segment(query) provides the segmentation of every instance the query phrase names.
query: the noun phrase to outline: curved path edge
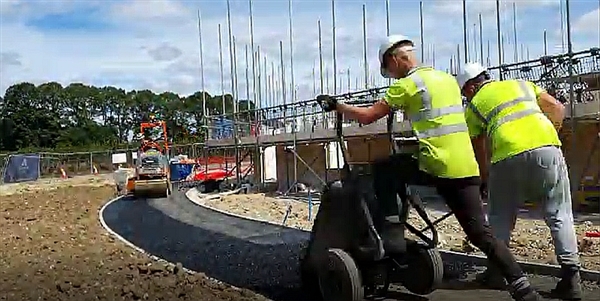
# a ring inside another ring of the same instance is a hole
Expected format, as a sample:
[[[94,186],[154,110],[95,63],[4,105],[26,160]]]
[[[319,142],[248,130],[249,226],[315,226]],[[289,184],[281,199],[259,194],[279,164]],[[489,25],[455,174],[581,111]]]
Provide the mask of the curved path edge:
[[[176,263],[172,262],[153,254],[136,245],[119,234],[115,231],[109,227],[104,218],[104,211],[112,204],[126,197],[127,196],[118,196],[118,197],[111,199],[102,206],[98,211],[99,219],[101,225],[110,235],[114,237],[122,243],[131,248],[148,257],[153,260],[171,267],[178,265]],[[182,265],[182,270],[189,274],[198,274],[199,272],[189,269]],[[217,279],[204,275],[208,279],[217,283],[224,283]],[[242,290],[235,286],[228,284],[230,286],[235,289]]]
[[[204,204],[203,201],[219,198],[226,195],[237,193],[237,191],[215,194],[210,194],[202,195],[197,189],[193,188],[185,192],[185,197],[191,202],[206,209],[236,218],[239,218],[264,224],[268,224],[280,227],[287,227],[287,226],[267,220],[246,216],[230,212]],[[474,254],[469,254],[446,250],[439,250],[444,260],[444,261],[459,262],[466,265],[483,266],[487,265],[487,257]],[[560,273],[560,266],[547,264],[523,261],[518,261],[521,266],[526,273],[539,275],[559,277]],[[587,281],[600,282],[600,271],[581,269],[581,278]],[[307,232],[306,230],[298,229],[296,230]]]

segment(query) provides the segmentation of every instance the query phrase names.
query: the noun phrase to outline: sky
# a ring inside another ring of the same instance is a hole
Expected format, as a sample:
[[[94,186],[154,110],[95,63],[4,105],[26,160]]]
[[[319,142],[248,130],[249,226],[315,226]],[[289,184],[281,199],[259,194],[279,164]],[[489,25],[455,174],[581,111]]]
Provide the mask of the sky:
[[[226,0],[7,0],[0,0],[0,96],[10,85],[25,81],[37,84],[53,81],[66,85],[77,82],[98,86],[110,85],[129,90],[149,89],[157,93],[172,91],[184,96],[203,89],[214,95],[232,92],[230,47]],[[277,100],[263,100],[263,106],[282,101],[284,87],[287,100],[312,98],[320,89],[318,19],[322,27],[323,80],[324,92],[334,93],[331,0],[292,0],[293,61],[290,57],[288,0],[252,0],[255,52],[260,47],[260,63],[255,65],[256,75],[260,66],[262,77],[262,95],[267,94],[266,83],[273,72],[278,81],[272,80]],[[367,82],[369,86],[386,84],[378,72],[378,43],[386,34],[386,0],[335,0],[337,93],[360,89],[365,87],[362,16],[364,3],[366,10]],[[462,3],[458,0],[423,0],[423,48],[420,41],[419,0],[389,0],[390,14],[390,33],[410,36],[424,52],[423,62],[443,70],[449,67],[451,58],[456,56],[458,45],[463,43]],[[549,55],[562,53],[566,32],[566,24],[561,31],[561,11],[565,0],[501,0],[501,26],[503,34],[505,63],[538,58],[544,54],[543,33],[546,29]],[[498,66],[495,0],[467,0],[467,12],[469,60]],[[231,32],[235,39],[235,58],[237,73],[237,94],[240,99],[253,98],[252,69],[252,54],[249,24],[249,0],[230,0]],[[570,0],[572,44],[575,51],[598,47],[600,43],[600,0]],[[218,27],[220,23],[222,32],[224,82],[220,76]],[[200,67],[200,46],[198,24],[198,10],[200,14],[204,69]],[[516,8],[517,55],[514,50],[513,3]],[[480,13],[482,21],[483,61],[480,53],[478,17]],[[283,51],[284,85],[280,81],[280,40]],[[250,62],[246,67],[246,46],[249,50]],[[250,79],[246,85],[246,69]],[[292,60],[294,85],[292,90]]]

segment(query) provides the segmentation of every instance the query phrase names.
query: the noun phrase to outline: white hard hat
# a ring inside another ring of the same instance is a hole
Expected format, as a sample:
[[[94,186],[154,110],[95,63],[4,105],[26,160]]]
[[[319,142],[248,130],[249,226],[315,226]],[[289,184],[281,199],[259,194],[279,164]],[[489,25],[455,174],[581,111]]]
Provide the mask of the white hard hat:
[[[389,50],[395,45],[401,42],[407,41],[412,43],[412,40],[406,36],[402,35],[390,35],[383,40],[380,45],[379,50],[380,71],[382,76],[385,78],[391,78],[391,76],[385,68],[383,67],[384,63],[384,54]]]
[[[487,69],[479,63],[475,62],[472,63],[469,63],[465,64],[456,77],[459,87],[462,89],[466,83],[470,80],[475,78],[488,70]]]

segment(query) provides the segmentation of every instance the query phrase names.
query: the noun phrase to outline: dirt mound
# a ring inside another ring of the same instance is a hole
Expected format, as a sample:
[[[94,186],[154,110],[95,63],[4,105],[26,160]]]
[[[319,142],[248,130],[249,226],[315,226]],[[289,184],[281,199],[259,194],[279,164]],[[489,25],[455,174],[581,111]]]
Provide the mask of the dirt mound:
[[[2,247],[0,253],[0,289],[5,300],[164,300],[267,300],[265,298],[247,290],[241,290],[209,280],[201,274],[191,275],[182,271],[181,265],[170,267],[154,261],[116,240],[104,230],[98,221],[98,209],[115,194],[114,187],[93,183],[87,185],[71,183],[64,187],[48,184],[46,189],[28,185],[30,191],[2,195],[0,215],[0,243]]]

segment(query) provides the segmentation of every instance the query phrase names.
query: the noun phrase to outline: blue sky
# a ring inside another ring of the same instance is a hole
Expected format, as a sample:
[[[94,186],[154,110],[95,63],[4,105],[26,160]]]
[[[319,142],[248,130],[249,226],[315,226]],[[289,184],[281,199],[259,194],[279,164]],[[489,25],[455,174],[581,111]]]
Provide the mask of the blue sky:
[[[203,30],[205,87],[211,94],[219,94],[221,89],[219,69],[218,24],[222,24],[224,48],[224,91],[231,92],[225,0],[186,1],[182,0],[43,0],[0,0],[0,96],[12,84],[23,81],[37,83],[56,81],[66,85],[74,81],[97,85],[113,85],[128,89],[150,89],[156,92],[171,91],[186,95],[201,89],[197,19],[197,10],[201,9]],[[377,42],[386,32],[385,0],[336,0],[338,92],[348,91],[348,69],[350,74],[350,89],[362,88],[364,84],[362,37],[362,5],[366,3],[367,15],[368,81],[371,86],[385,83],[378,73]],[[329,91],[333,92],[331,9],[331,0],[293,0],[294,75],[298,99],[314,96],[312,69],[318,65],[317,20],[322,22],[324,60]],[[501,0],[506,62],[514,61],[512,10],[513,2],[517,8],[517,32],[519,59],[538,58],[543,52],[543,30],[548,32],[549,53],[561,53],[560,14],[561,0]],[[462,44],[462,5],[460,0],[424,0],[424,61],[439,68],[447,68],[458,44]],[[283,41],[287,96],[291,95],[287,0],[253,0],[256,45],[261,47],[261,66],[266,62],[269,76],[271,66],[280,67],[279,40]],[[571,0],[571,19],[574,50],[580,50],[600,45],[599,0]],[[495,0],[468,0],[469,48],[478,50],[471,53],[471,60],[481,60],[478,43],[474,45],[473,36],[480,12],[483,20],[484,64],[487,60],[487,45],[490,40],[492,66],[497,64]],[[239,98],[245,98],[245,47],[249,43],[248,0],[231,0],[232,32],[236,39]],[[419,1],[405,0],[390,0],[391,32],[411,36],[419,43]]]

